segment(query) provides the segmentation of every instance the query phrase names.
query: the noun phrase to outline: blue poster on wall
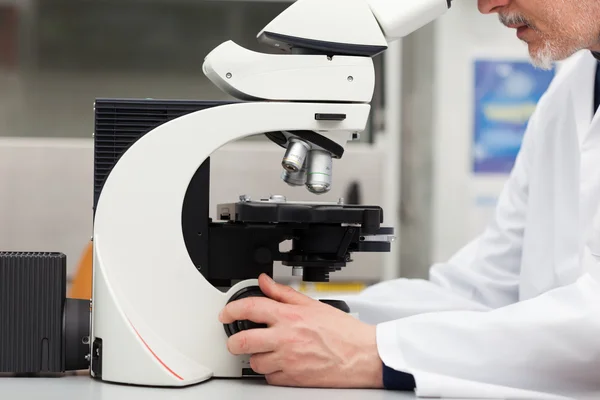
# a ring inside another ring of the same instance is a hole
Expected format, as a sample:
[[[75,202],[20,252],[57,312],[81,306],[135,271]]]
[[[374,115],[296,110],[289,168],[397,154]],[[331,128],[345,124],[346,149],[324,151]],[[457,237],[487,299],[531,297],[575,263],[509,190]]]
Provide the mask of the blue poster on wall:
[[[477,174],[506,174],[510,172],[514,165],[528,121],[540,98],[548,87],[555,74],[554,70],[547,71],[536,68],[527,61],[476,60],[475,65],[475,114],[473,160],[473,171]]]

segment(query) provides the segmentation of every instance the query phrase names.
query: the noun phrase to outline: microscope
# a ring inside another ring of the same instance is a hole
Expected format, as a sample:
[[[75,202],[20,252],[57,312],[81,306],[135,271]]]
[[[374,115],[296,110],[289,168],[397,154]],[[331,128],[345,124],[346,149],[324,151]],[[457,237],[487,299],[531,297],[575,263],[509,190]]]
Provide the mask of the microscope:
[[[290,273],[310,282],[323,282],[350,262],[353,252],[389,252],[395,229],[383,225],[382,207],[337,203],[296,201],[277,195],[254,199],[242,195],[229,204],[217,204],[217,219],[209,217],[210,155],[229,143],[254,135],[264,135],[282,151],[281,165],[273,165],[283,185],[303,187],[316,197],[331,190],[334,161],[342,158],[346,144],[357,139],[366,126],[375,82],[373,57],[386,50],[388,41],[399,39],[447,12],[451,0],[297,0],[258,33],[257,40],[280,51],[272,55],[248,50],[231,41],[224,42],[206,56],[202,71],[212,83],[238,101],[201,101],[97,98],[94,109],[93,293],[90,309],[80,311],[80,322],[88,311],[90,328],[74,358],[89,362],[91,376],[102,381],[137,385],[173,387],[196,384],[212,377],[236,378],[256,375],[250,368],[248,356],[231,356],[225,344],[228,337],[238,332],[260,326],[250,321],[239,321],[225,326],[218,321],[218,314],[228,302],[251,296],[263,296],[256,281],[261,272],[272,276],[274,261],[290,267]],[[280,243],[290,240],[293,248],[280,252]],[[73,335],[74,343],[86,332]]]

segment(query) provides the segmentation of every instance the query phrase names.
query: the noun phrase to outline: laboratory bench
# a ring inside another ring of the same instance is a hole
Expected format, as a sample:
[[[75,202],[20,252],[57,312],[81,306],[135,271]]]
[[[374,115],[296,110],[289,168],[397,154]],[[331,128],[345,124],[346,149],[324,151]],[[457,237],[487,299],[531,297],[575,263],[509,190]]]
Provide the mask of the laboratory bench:
[[[415,395],[411,392],[395,392],[383,390],[294,388],[270,386],[262,379],[213,379],[185,388],[150,388],[108,383],[97,381],[87,376],[61,376],[59,377],[0,377],[0,399],[13,400],[19,399],[30,400],[169,400],[265,400],[273,399],[282,400],[396,400],[415,399]]]
[[[279,387],[269,385],[261,378],[233,379],[214,378],[198,384],[182,388],[154,388],[110,383],[98,381],[83,373],[71,375],[62,375],[50,377],[13,377],[0,374],[0,399],[13,400],[21,399],[28,400],[191,400],[267,400],[271,399],[284,400],[414,400],[419,398],[412,392],[370,389],[330,389]],[[593,393],[567,395],[576,400],[600,400],[600,391]],[[468,400],[478,400],[471,395]],[[462,400],[453,396],[452,400]]]

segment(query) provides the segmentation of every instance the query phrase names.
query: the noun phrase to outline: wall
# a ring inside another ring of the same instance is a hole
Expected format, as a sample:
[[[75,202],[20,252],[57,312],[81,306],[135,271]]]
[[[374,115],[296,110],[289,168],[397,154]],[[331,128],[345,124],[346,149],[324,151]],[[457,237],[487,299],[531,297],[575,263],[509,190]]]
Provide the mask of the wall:
[[[434,82],[435,92],[433,106],[433,146],[434,157],[432,245],[431,252],[431,262],[444,261],[469,240],[481,231],[491,216],[492,206],[475,207],[475,199],[480,192],[499,193],[507,176],[489,176],[475,179],[471,174],[471,160],[473,125],[473,58],[478,57],[495,58],[528,59],[527,48],[516,38],[514,30],[507,29],[499,23],[497,15],[481,15],[476,8],[477,0],[463,0],[453,2],[451,11],[435,23],[434,36],[435,59]]]
[[[196,74],[120,73],[72,73],[60,72],[38,72],[0,73],[0,82],[5,89],[0,97],[0,136],[27,137],[66,137],[91,138],[94,124],[93,108],[95,98],[107,97],[114,98],[142,98],[147,97],[177,99],[203,99],[218,100],[231,98],[224,94],[202,75],[201,70]]]
[[[400,226],[401,260],[401,276],[409,278],[417,278],[426,276],[430,261],[431,246],[433,157],[432,128],[433,110],[432,106],[435,90],[433,82],[433,75],[435,63],[433,43],[434,25],[430,23],[403,40],[402,89],[401,178],[401,195],[400,206],[401,222]]]
[[[492,216],[496,199],[507,179],[507,174],[472,174],[472,161],[474,126],[474,62],[476,58],[529,61],[527,47],[516,38],[515,31],[502,26],[496,15],[481,15],[477,8],[477,0],[454,1],[452,7],[446,15],[405,38],[403,46],[402,139],[401,233],[402,252],[401,265],[402,277],[426,278],[432,263],[445,261],[470,240],[483,231]]]

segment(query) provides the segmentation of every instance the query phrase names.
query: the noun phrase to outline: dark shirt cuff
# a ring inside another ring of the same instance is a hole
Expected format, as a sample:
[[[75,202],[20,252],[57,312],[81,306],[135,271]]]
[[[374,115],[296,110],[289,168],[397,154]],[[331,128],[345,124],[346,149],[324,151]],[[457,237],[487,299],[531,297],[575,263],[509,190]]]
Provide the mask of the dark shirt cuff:
[[[383,385],[385,389],[394,390],[411,391],[416,388],[416,383],[412,374],[397,371],[388,367],[384,363],[383,368]]]

